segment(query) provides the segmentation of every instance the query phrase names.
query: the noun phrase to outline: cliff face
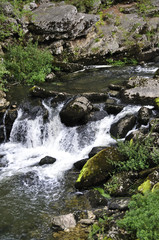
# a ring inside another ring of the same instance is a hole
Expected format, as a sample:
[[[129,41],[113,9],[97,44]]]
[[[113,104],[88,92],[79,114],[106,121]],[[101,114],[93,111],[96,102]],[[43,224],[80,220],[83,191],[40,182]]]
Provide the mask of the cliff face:
[[[112,57],[118,59],[134,58],[140,61],[148,61],[157,56],[159,52],[159,47],[158,43],[159,37],[159,3],[157,0],[153,0],[143,6],[141,3],[117,4],[109,8],[101,10],[100,15],[78,13],[76,7],[71,5],[47,3],[42,4],[35,10],[33,12],[32,18],[28,28],[34,39],[38,39],[43,44],[47,44],[57,58],[70,62],[81,62],[110,63]]]

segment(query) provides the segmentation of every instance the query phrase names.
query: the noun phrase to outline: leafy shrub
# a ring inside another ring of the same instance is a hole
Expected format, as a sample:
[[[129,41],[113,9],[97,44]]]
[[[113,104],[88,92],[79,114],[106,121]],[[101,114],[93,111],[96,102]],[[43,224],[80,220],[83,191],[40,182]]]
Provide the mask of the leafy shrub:
[[[123,141],[118,141],[118,151],[125,157],[126,161],[114,163],[117,167],[118,168],[121,170],[129,171],[130,170],[135,170],[135,171],[144,169],[149,168],[151,163],[155,164],[155,165],[159,163],[159,152],[157,148],[155,148],[154,143],[154,139],[152,136],[151,132],[143,139],[141,139],[137,138],[134,142],[133,140],[122,142]]]
[[[43,82],[45,81],[45,76],[51,72],[52,62],[53,57],[52,57],[51,53],[47,50],[42,50],[38,48],[37,44],[28,43],[28,44],[25,48],[21,45],[9,46],[8,51],[5,56],[5,62],[6,68],[10,73],[10,74],[14,79],[15,80],[21,82],[19,83],[24,83],[29,85],[31,84]]]
[[[156,190],[155,192],[151,192],[144,195],[138,194],[133,196],[131,201],[129,205],[129,211],[127,211],[123,219],[118,221],[119,228],[120,227],[125,229],[129,232],[134,236],[132,239],[136,239],[137,238],[140,240],[158,240],[159,238],[159,210],[158,206],[159,200],[159,192]]]

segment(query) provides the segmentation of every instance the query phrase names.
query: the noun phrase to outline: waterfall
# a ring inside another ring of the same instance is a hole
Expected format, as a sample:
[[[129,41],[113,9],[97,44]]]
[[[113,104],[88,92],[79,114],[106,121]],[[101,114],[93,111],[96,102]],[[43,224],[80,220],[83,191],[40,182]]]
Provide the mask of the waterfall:
[[[8,162],[8,166],[1,169],[1,174],[0,179],[19,173],[25,173],[29,171],[36,171],[41,179],[54,179],[62,176],[64,172],[71,168],[74,162],[87,157],[91,149],[96,146],[108,146],[116,141],[110,136],[109,132],[111,124],[127,114],[128,113],[135,113],[140,108],[137,106],[126,106],[121,113],[116,116],[112,115],[107,116],[101,120],[87,123],[86,125],[74,127],[67,127],[60,122],[59,112],[62,108],[64,104],[59,104],[56,108],[51,107],[50,101],[46,102],[43,101],[43,106],[48,112],[48,121],[44,122],[42,115],[38,115],[33,119],[25,115],[22,109],[19,109],[18,116],[13,125],[10,137],[10,141],[1,145],[0,150],[3,155],[4,160]],[[46,156],[50,156],[57,159],[53,165],[47,165],[44,167],[38,166],[39,160]]]

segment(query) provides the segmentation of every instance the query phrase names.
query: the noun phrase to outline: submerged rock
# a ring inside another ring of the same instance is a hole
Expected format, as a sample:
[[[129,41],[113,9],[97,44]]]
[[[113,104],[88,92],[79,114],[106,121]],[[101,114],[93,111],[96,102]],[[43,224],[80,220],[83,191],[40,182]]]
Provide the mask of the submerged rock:
[[[119,152],[113,147],[107,147],[107,148],[101,151],[97,154],[88,160],[87,162],[82,169],[77,180],[75,184],[75,187],[79,189],[82,189],[94,186],[100,183],[108,178],[109,174],[113,171],[114,167],[113,162],[123,161],[122,160],[122,158]]]
[[[112,135],[116,138],[124,138],[128,132],[129,131],[133,128],[136,122],[136,117],[133,115],[127,115],[121,119],[117,122],[111,125],[110,131],[111,135]]]
[[[89,102],[87,98],[83,97],[76,97],[76,98],[67,103],[63,108],[60,113],[60,117],[62,122],[63,123],[67,126],[72,126],[81,125],[87,123],[89,119],[90,113],[92,111],[93,107],[91,103]]]

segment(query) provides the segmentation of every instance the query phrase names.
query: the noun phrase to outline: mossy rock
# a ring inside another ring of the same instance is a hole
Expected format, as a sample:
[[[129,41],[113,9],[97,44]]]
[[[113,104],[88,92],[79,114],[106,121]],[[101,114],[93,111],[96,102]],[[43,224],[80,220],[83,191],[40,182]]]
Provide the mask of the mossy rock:
[[[159,191],[159,182],[157,183],[153,186],[152,191],[153,192],[157,190]]]
[[[112,147],[107,147],[88,160],[87,162],[82,169],[77,180],[75,184],[75,187],[79,189],[85,189],[92,186],[95,186],[100,183],[107,179],[109,175],[114,169],[114,162],[122,161],[124,159],[123,158],[116,148]]]
[[[147,180],[141,184],[138,188],[138,191],[144,194],[145,193],[151,190],[152,186],[151,185],[151,181],[149,180]]]

